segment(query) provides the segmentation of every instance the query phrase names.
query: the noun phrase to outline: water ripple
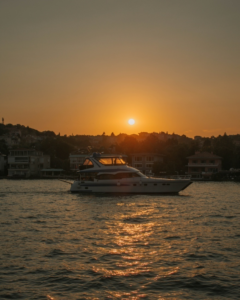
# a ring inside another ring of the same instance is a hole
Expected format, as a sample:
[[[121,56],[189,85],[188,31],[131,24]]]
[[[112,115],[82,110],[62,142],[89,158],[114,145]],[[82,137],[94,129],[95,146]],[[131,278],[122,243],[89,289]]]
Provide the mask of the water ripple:
[[[0,227],[0,299],[46,299],[51,300],[74,299],[216,299],[239,299],[240,291],[240,259],[239,255],[240,237],[240,206],[239,199],[240,185],[233,183],[213,183],[203,182],[195,183],[178,196],[155,196],[143,195],[125,196],[73,195],[68,192],[68,185],[55,180],[22,180],[18,181],[0,180]]]

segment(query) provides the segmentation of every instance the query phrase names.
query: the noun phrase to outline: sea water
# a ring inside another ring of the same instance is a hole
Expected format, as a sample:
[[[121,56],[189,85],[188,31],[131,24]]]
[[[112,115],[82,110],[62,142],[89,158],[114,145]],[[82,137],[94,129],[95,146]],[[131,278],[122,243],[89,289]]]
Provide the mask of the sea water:
[[[240,299],[240,183],[228,182],[195,182],[177,196],[136,195],[132,196],[106,196],[70,194],[68,184],[55,180],[0,180],[0,299],[184,299]]]

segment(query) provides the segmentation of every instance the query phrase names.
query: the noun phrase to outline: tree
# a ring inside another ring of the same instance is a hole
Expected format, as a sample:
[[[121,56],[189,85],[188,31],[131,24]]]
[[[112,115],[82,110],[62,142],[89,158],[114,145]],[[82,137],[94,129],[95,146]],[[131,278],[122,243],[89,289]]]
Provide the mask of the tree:
[[[139,144],[137,140],[134,137],[126,136],[123,142],[122,142],[117,146],[117,150],[121,152],[128,153],[126,154],[135,153],[139,150]]]
[[[142,151],[145,152],[153,152],[151,153],[158,152],[159,150],[159,141],[157,137],[155,135],[151,134],[141,143],[141,145]]]
[[[234,163],[235,157],[235,146],[231,138],[225,133],[223,136],[219,136],[214,140],[213,147],[214,154],[219,155],[221,158],[222,156],[222,165],[223,169],[228,170],[233,167],[234,167],[235,161]]]

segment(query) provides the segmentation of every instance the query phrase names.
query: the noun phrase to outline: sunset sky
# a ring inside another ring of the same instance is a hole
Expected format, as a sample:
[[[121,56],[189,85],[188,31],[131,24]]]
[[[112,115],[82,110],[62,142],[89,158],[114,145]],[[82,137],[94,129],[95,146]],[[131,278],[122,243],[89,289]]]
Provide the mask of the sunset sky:
[[[223,134],[240,134],[240,0],[71,0],[0,0],[0,117],[5,117],[5,123],[20,124],[40,130],[50,130],[63,134],[111,134],[167,131],[192,137],[196,135],[209,136]],[[136,123],[132,126],[127,123],[132,118]]]

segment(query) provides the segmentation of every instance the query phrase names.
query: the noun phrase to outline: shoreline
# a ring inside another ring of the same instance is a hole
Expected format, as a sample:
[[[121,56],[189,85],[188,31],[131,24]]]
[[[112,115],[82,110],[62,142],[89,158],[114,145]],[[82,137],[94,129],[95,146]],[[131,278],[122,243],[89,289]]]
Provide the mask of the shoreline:
[[[0,179],[15,180],[53,180],[57,179],[62,180],[75,180],[79,178],[75,176],[57,176],[39,177],[33,177],[23,178],[25,177],[19,178],[11,178],[7,176],[1,176]],[[191,181],[196,182],[240,182],[240,178],[232,179],[222,179],[217,180],[209,179],[197,179],[191,178]],[[171,179],[171,176],[169,176],[169,179]],[[156,178],[160,178],[162,177],[158,177]]]

